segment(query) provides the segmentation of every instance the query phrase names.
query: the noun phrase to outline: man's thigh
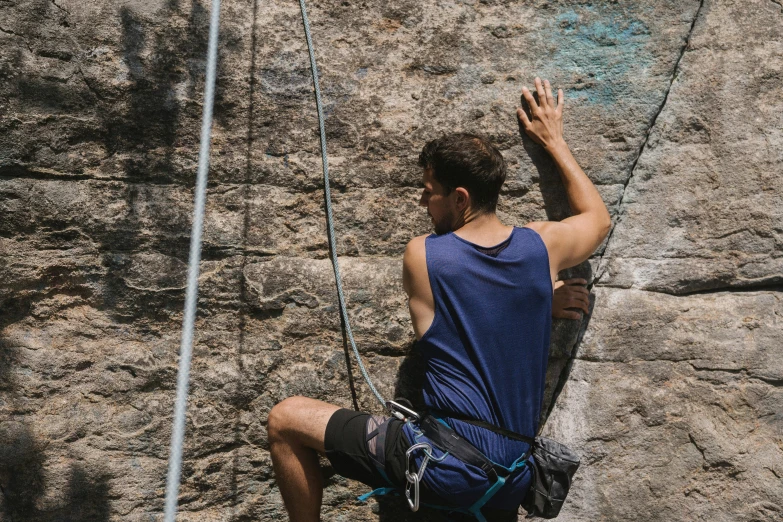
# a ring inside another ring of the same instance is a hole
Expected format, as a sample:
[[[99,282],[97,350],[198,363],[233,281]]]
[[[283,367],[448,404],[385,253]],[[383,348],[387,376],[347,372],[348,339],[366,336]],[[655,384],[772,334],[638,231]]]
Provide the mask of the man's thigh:
[[[278,437],[290,441],[295,441],[299,444],[314,449],[319,452],[325,453],[324,440],[327,425],[332,415],[341,408],[319,400],[297,396],[287,398],[276,405],[270,412],[268,422],[268,429],[270,437]]]

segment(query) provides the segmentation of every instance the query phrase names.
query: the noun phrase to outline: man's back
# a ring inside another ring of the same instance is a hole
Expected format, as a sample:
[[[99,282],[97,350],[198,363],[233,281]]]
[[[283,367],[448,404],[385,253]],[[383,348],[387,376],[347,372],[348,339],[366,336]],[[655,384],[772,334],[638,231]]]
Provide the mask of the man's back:
[[[487,248],[472,243],[452,232],[427,237],[425,261],[434,307],[434,318],[416,346],[427,360],[423,391],[424,401],[428,408],[455,413],[491,423],[531,437],[536,434],[544,388],[551,320],[552,288],[547,250],[538,233],[529,228],[512,228],[509,238]],[[440,463],[432,463],[424,482],[431,490],[453,502],[469,505],[484,493],[483,474],[452,457]],[[485,429],[443,416],[459,433],[495,462],[508,466],[528,450],[527,443],[511,440]],[[516,509],[530,476],[521,472],[494,497],[489,506],[504,509]],[[408,426],[405,432],[411,442],[426,440]]]

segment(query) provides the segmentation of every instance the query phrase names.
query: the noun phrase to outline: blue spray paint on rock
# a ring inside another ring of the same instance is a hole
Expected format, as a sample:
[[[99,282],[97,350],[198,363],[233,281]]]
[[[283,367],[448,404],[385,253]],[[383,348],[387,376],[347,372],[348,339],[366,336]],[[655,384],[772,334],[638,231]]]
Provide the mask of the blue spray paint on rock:
[[[561,78],[563,83],[571,84],[568,100],[580,103],[607,105],[615,104],[625,95],[631,94],[635,88],[634,79],[655,63],[650,44],[650,30],[643,21],[629,17],[624,13],[620,14],[591,6],[585,6],[577,10],[569,10],[553,18],[552,31],[556,50],[552,61],[553,77]]]

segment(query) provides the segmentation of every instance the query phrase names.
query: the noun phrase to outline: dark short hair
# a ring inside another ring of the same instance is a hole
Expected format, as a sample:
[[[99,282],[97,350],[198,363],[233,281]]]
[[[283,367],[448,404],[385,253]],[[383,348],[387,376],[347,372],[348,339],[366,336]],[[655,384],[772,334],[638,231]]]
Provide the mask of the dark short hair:
[[[443,186],[448,194],[458,187],[464,187],[470,195],[473,208],[480,212],[495,212],[501,187],[506,179],[506,166],[503,157],[497,148],[487,139],[482,136],[468,133],[456,133],[445,135],[429,142],[424,146],[419,156],[418,165],[425,169],[432,169],[433,177]]]

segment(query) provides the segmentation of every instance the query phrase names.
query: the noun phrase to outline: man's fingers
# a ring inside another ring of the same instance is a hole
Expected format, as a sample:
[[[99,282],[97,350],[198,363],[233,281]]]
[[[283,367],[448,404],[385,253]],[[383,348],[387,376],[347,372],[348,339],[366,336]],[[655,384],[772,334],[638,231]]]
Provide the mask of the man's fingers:
[[[582,284],[586,285],[587,283],[586,279],[580,278],[573,278],[569,279],[563,280],[564,283],[568,285],[573,285]]]
[[[567,310],[563,310],[554,314],[555,318],[565,319],[569,319],[578,320],[582,318],[581,312]]]
[[[518,108],[517,111],[517,115],[520,120],[525,128],[526,130],[531,124],[531,123],[526,113],[523,108]]]
[[[566,300],[566,307],[576,307],[580,308],[585,309],[589,307],[589,301],[586,297],[582,296],[569,296]]]
[[[531,92],[524,85],[522,88],[522,95],[525,100],[530,108],[532,115],[534,112],[536,108],[537,110],[538,106]]]
[[[547,104],[551,107],[555,107],[555,104],[554,99],[552,93],[551,86],[549,80],[545,80],[544,84],[547,102]]]
[[[589,290],[583,286],[573,285],[565,285],[561,292],[567,295],[571,296],[580,295],[585,297],[589,295]]]
[[[582,303],[589,306],[589,294],[585,292],[581,292],[575,291],[580,287],[568,287],[568,290],[563,297],[564,301],[571,303],[577,302]]]
[[[540,78],[536,76],[535,81],[535,85],[539,100],[539,104],[543,109],[548,105],[546,95],[544,91],[543,85]]]
[[[556,110],[558,114],[562,114],[562,112],[564,104],[564,95],[562,89],[558,89],[558,95],[557,106]]]
[[[584,294],[580,294],[572,295],[572,298],[577,300],[583,303],[587,306],[589,306],[589,294],[585,293]]]

